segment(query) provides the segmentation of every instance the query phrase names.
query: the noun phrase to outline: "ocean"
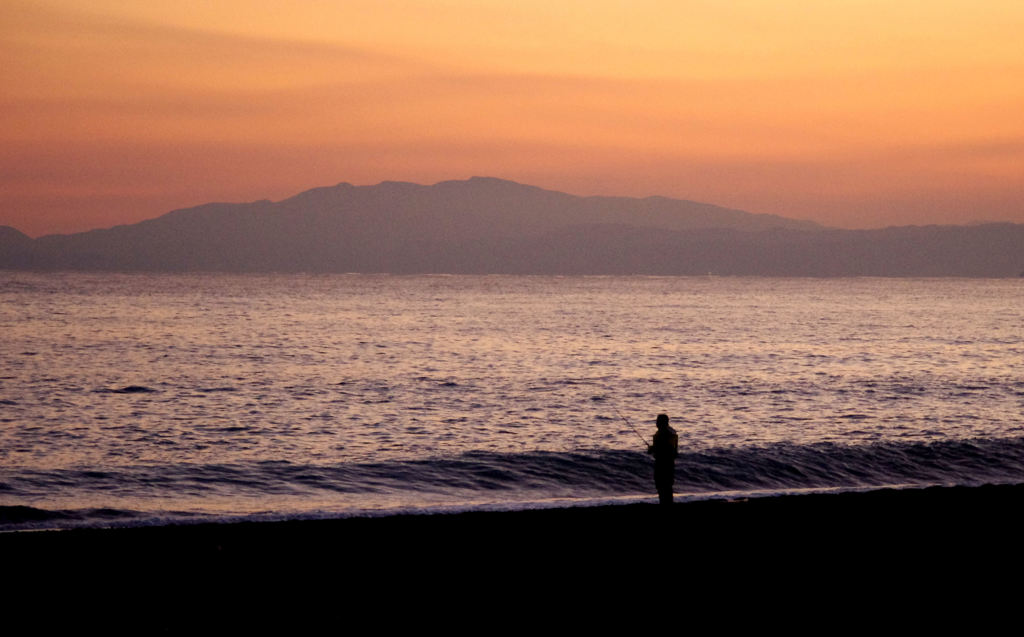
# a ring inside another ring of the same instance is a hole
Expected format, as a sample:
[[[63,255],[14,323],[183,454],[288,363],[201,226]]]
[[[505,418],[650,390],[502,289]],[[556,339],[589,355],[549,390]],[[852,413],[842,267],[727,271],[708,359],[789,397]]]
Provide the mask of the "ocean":
[[[331,517],[656,501],[647,445],[658,413],[668,413],[681,441],[675,489],[680,499],[913,486],[1024,483],[1024,279],[834,279],[709,277],[285,275],[46,273],[0,272],[0,530]]]

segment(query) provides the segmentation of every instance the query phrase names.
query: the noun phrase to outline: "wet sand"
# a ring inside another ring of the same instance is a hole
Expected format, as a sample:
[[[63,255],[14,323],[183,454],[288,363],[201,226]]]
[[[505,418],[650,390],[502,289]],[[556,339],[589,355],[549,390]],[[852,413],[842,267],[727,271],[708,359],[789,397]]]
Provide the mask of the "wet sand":
[[[117,627],[193,634],[198,627],[261,632],[269,625],[334,631],[363,621],[410,628],[461,625],[534,627],[555,621],[601,628],[609,620],[645,623],[653,611],[661,622],[688,627],[695,617],[721,625],[807,622],[827,614],[828,626],[890,617],[893,611],[910,621],[979,602],[993,610],[1018,591],[1006,588],[1023,570],[1018,514],[1024,501],[1024,485],[914,489],[690,502],[664,508],[651,504],[504,512],[38,532],[0,533],[11,610],[43,598],[56,610],[43,618],[47,625],[108,628],[128,611],[145,619]]]
[[[65,567],[119,567],[146,564],[200,573],[223,572],[256,564],[296,567],[334,565],[372,577],[375,572],[399,565],[406,570],[465,567],[474,568],[484,563],[510,570],[542,569],[559,565],[583,569],[632,564],[670,568],[673,563],[710,573],[725,565],[741,568],[775,562],[814,564],[824,556],[832,563],[867,564],[896,559],[926,562],[926,556],[940,551],[945,560],[990,553],[1001,547],[1015,547],[1018,537],[1017,515],[1024,503],[1024,484],[977,487],[941,487],[834,494],[817,494],[679,503],[667,508],[652,504],[570,508],[511,512],[483,512],[317,520],[30,532],[0,534],[0,549],[19,560]]]

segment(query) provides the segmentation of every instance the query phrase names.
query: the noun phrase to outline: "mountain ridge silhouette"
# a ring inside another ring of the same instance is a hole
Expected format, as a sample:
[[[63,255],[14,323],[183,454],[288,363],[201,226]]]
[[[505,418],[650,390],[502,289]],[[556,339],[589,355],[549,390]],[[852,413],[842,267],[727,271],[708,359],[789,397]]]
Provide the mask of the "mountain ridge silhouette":
[[[7,269],[165,271],[594,274],[702,274],[800,276],[1017,276],[1023,266],[1024,226],[1013,224],[984,224],[968,226],[910,226],[868,230],[841,230],[774,215],[757,214],[691,201],[655,196],[641,198],[573,195],[492,177],[474,177],[425,185],[394,180],[363,187],[344,182],[308,190],[279,201],[262,200],[246,203],[209,203],[174,211],[138,223],[68,235],[49,235],[32,239],[12,228],[0,226],[0,267]]]

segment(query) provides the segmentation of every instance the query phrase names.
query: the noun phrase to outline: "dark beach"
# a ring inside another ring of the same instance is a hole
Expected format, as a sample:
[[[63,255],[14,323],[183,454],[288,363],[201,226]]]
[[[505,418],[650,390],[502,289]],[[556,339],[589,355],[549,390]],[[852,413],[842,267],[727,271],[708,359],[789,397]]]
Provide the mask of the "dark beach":
[[[688,577],[720,578],[725,573],[751,573],[764,569],[842,569],[852,573],[898,566],[918,568],[991,568],[994,560],[1015,557],[1019,532],[1016,520],[1024,502],[1024,485],[988,485],[977,487],[944,487],[680,502],[668,508],[645,504],[499,512],[488,512],[150,527],[0,533],[2,554],[25,564],[78,572],[145,568],[136,575],[145,579],[163,573],[187,573],[194,577],[238,578],[252,568],[337,572],[368,582],[392,579],[398,568],[407,581],[445,571],[520,573],[534,578],[543,574],[574,578],[627,567],[645,573],[678,571]]]
[[[194,634],[197,630],[331,629],[380,623],[403,629],[450,626],[537,629],[549,625],[599,628],[655,621],[655,626],[689,628],[716,626],[824,626],[933,625],[948,610],[973,622],[1005,615],[1014,604],[1021,565],[1016,514],[1024,502],[1024,485],[947,487],[686,502],[664,509],[654,504],[326,520],[0,533],[0,552],[7,568],[10,610],[47,599],[58,610],[45,619],[47,626],[92,627],[108,633],[136,631]]]

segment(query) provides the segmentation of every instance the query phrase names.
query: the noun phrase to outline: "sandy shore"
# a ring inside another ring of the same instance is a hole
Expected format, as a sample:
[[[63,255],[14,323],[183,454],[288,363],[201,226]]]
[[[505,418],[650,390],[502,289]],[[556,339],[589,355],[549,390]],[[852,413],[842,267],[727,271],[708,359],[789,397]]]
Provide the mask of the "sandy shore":
[[[1018,540],[1017,514],[1024,502],[1024,484],[977,487],[945,487],[688,502],[664,508],[651,504],[572,508],[511,512],[485,512],[277,522],[254,522],[115,529],[0,533],[0,549],[20,559],[66,565],[168,564],[201,572],[254,563],[277,564],[332,563],[369,572],[397,563],[420,568],[470,566],[484,561],[507,568],[527,568],[525,562],[575,565],[676,562],[703,569],[777,560],[813,562],[826,553],[830,560],[880,560],[900,554],[905,559],[938,549],[948,556],[975,554]]]
[[[286,624],[300,618],[306,627],[337,626],[356,619],[413,626],[467,621],[467,609],[488,609],[488,623],[529,624],[541,610],[560,620],[600,625],[604,616],[635,621],[658,596],[670,601],[671,614],[713,614],[717,621],[734,621],[761,607],[755,621],[784,621],[828,611],[833,618],[875,616],[891,606],[912,617],[918,608],[960,604],[971,595],[989,600],[1021,573],[1018,514],[1024,501],[1024,485],[914,489],[692,502],[665,508],[649,504],[511,512],[480,512],[456,514],[0,534],[7,583],[15,582],[9,608],[41,598],[85,608],[88,619],[71,625],[101,625],[127,608],[144,616],[149,628],[191,634],[196,625],[260,628],[265,617]]]

